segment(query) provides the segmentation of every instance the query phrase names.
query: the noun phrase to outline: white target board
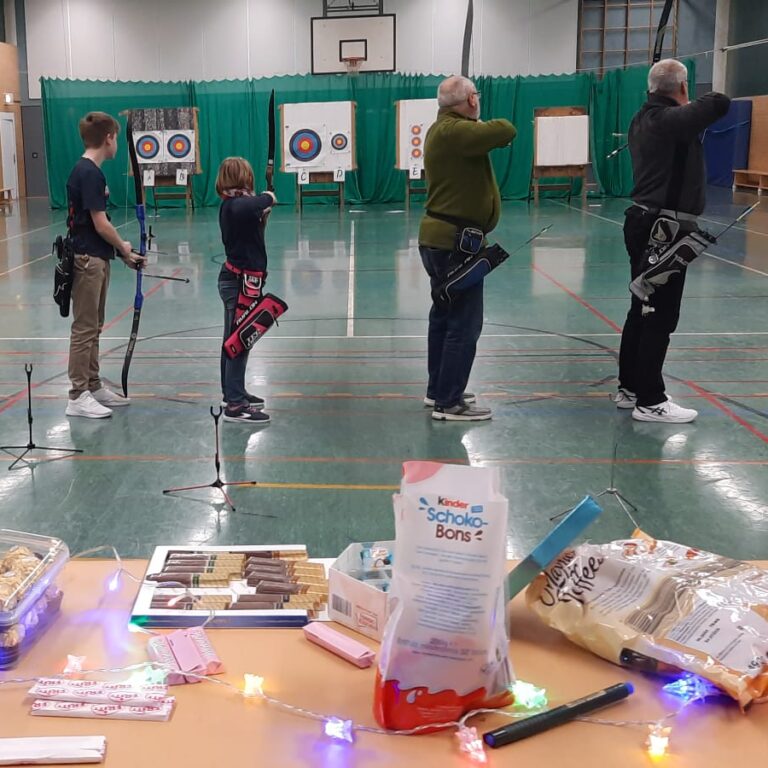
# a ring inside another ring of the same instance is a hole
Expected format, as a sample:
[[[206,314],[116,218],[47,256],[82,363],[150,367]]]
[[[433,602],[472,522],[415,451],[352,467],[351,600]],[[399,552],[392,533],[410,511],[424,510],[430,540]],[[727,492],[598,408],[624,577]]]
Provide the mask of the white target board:
[[[589,163],[589,115],[569,115],[567,116],[539,116],[535,117],[536,129],[535,166],[561,166],[584,165]]]
[[[164,131],[141,131],[134,133],[133,138],[137,159],[140,164],[153,164],[165,162],[165,152]]]
[[[355,152],[355,132],[354,128],[355,104],[350,101],[288,104],[281,105],[282,161],[282,171],[291,173],[312,172],[333,172],[336,180],[343,181],[343,173],[356,169]]]
[[[424,147],[427,131],[437,118],[438,104],[436,99],[413,99],[396,101],[397,127],[397,157],[396,168],[409,171],[410,178],[420,178],[424,167]]]
[[[195,162],[195,131],[186,129],[178,129],[176,130],[165,130],[163,133],[167,162]]]

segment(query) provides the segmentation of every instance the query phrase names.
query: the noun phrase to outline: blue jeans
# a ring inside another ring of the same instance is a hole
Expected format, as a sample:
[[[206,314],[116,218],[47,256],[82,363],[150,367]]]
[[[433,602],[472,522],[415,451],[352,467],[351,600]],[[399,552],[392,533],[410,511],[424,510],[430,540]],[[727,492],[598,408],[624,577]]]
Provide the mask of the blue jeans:
[[[249,354],[249,350],[245,351],[235,359],[230,359],[222,347],[220,369],[222,391],[224,399],[229,406],[244,405],[248,403],[245,385],[245,375]],[[218,278],[218,291],[224,306],[224,341],[228,338],[234,326],[235,311],[239,292],[239,277],[223,269]]]
[[[427,397],[434,399],[437,406],[449,408],[459,404],[468,382],[476,352],[476,346],[483,326],[483,283],[482,281],[461,294],[450,306],[444,308],[433,303],[429,316],[428,345],[428,376]],[[432,290],[439,285],[449,266],[451,251],[421,246],[419,250],[424,267],[429,276]]]

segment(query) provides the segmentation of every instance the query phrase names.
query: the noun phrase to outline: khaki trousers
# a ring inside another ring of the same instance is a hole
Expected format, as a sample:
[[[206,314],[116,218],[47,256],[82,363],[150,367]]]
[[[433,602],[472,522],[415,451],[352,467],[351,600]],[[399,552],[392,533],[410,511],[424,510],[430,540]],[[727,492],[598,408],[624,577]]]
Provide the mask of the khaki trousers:
[[[106,296],[110,277],[110,264],[108,260],[83,254],[75,254],[74,277],[72,292],[73,321],[71,331],[68,371],[71,387],[69,394],[70,399],[76,399],[85,391],[96,391],[102,387],[99,371],[99,338],[104,324]]]

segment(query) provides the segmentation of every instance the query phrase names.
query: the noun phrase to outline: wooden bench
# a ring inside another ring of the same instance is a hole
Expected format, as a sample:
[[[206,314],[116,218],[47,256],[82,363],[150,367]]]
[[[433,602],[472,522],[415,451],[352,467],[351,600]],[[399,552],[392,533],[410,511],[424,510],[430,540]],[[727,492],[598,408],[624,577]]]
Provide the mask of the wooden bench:
[[[12,192],[12,188],[0,188],[0,207],[11,206],[13,201]]]
[[[733,192],[740,188],[755,189],[760,196],[763,192],[768,189],[768,171],[762,171],[747,169],[742,170],[734,170]]]

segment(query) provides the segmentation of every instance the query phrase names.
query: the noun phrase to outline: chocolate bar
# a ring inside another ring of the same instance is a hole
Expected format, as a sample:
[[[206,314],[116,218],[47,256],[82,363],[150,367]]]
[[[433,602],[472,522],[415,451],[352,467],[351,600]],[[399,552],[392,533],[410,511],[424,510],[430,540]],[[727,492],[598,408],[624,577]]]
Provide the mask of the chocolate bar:
[[[94,704],[121,704],[133,706],[159,706],[167,700],[167,685],[153,685],[137,686],[126,683],[112,683],[108,682],[54,678],[39,678],[28,692],[30,696],[51,701],[64,701],[87,702]]]
[[[175,698],[169,697],[161,704],[157,706],[135,706],[112,704],[94,704],[78,702],[35,700],[30,708],[30,715],[37,716],[69,717],[84,718],[109,719],[144,720],[151,721],[167,721],[171,715]]]

